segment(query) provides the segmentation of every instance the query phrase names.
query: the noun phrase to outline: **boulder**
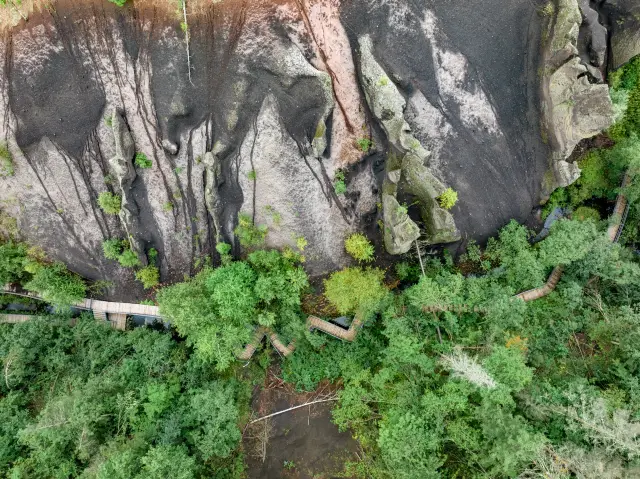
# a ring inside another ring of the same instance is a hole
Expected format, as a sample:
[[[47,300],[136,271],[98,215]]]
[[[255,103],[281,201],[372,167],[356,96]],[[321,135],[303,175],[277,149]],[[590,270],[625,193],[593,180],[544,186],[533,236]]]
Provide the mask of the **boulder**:
[[[607,85],[590,83],[586,74],[587,70],[578,57],[573,57],[561,66],[550,76],[548,85],[549,103],[547,109],[549,125],[554,143],[554,160],[565,160],[571,155],[575,147],[581,140],[597,135],[612,125],[614,121],[614,112]]]
[[[384,236],[385,246],[389,254],[403,254],[409,251],[414,241],[420,237],[420,230],[416,224],[410,219],[405,209],[401,207],[394,195],[383,193],[382,198],[384,225]]]

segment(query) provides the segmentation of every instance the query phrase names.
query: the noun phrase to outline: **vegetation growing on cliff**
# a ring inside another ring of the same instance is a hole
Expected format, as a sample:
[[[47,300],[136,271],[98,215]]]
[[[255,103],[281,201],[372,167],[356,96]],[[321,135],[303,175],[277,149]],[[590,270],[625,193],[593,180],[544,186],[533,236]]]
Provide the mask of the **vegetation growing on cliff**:
[[[98,203],[101,209],[106,213],[112,215],[116,215],[120,213],[122,200],[121,196],[108,192],[102,192],[98,197]]]
[[[314,390],[326,378],[339,388],[339,400],[333,412],[334,423],[357,437],[363,450],[357,461],[346,464],[346,477],[382,479],[636,477],[640,474],[640,361],[637,350],[640,339],[640,266],[633,250],[607,240],[604,214],[616,194],[623,169],[636,176],[637,140],[633,132],[582,158],[583,179],[553,196],[551,204],[574,207],[573,219],[556,220],[545,239],[534,244],[532,232],[513,221],[483,248],[472,243],[458,265],[449,258],[424,258],[420,266],[402,261],[394,271],[359,267],[333,272],[324,282],[323,298],[340,314],[357,315],[364,321],[353,343],[343,342],[304,329],[301,295],[311,291],[298,253],[257,250],[241,261],[233,261],[229,244],[218,243],[222,266],[205,268],[193,278],[161,290],[157,297],[162,312],[184,341],[145,328],[122,334],[83,316],[71,327],[66,318],[50,317],[21,324],[0,326],[0,355],[3,361],[0,398],[0,466],[14,477],[180,477],[242,477],[242,438],[252,381],[259,376],[258,361],[241,368],[235,353],[251,339],[257,327],[268,327],[295,342],[296,352],[282,361],[282,378],[302,390]],[[0,244],[0,280],[18,282],[62,303],[85,289],[72,274],[19,243]],[[561,265],[565,272],[553,293],[528,303],[514,297],[514,293],[543,285],[553,267]],[[266,233],[245,217],[236,231],[243,246],[260,247]],[[119,240],[104,243],[105,256],[120,260],[126,245]],[[625,189],[634,216],[640,196],[633,185]],[[366,258],[368,246],[360,237],[349,249]],[[633,224],[624,231],[626,244],[633,244]],[[307,241],[297,241],[300,251]]]

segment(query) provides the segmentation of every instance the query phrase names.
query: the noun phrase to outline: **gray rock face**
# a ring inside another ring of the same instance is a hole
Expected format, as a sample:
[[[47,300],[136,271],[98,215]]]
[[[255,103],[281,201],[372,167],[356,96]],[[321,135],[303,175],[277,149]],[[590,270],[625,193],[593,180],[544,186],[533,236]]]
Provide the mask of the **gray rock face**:
[[[328,273],[348,261],[343,245],[345,237],[355,229],[354,218],[346,214],[345,207],[334,191],[322,160],[304,154],[282,124],[280,106],[274,96],[268,96],[264,101],[254,127],[247,134],[240,149],[237,160],[234,164],[235,172],[244,196],[241,211],[252,217],[256,225],[267,225],[266,244],[270,247],[298,249],[298,238],[304,238],[307,243],[302,252],[306,259],[306,266],[319,273]],[[366,189],[361,197],[366,202]]]
[[[595,84],[589,81],[588,69],[578,55],[577,46],[584,15],[594,67],[603,64],[602,31],[597,24],[597,17],[586,2],[582,6],[582,12],[577,0],[559,0],[557,15],[554,23],[550,18],[548,25],[548,41],[544,50],[543,89],[545,101],[543,103],[543,121],[548,131],[549,140],[553,149],[552,156],[552,169],[556,181],[555,186],[566,186],[579,177],[578,165],[571,165],[566,162],[577,144],[582,140],[596,135],[612,125],[614,121],[614,112],[607,85],[603,84]]]
[[[600,22],[598,12],[591,7],[589,0],[579,0],[579,7],[583,17],[582,25],[585,31],[585,41],[587,45],[591,63],[597,67],[601,67],[605,64],[607,49],[607,30]]]
[[[542,20],[531,0],[464,0],[452,8],[450,0],[362,0],[319,2],[253,0],[249,9],[244,1],[190,5],[191,75],[188,79],[184,38],[176,20],[134,2],[126,9],[96,10],[86,2],[65,2],[52,11],[33,12],[28,24],[18,24],[0,47],[5,62],[0,65],[0,141],[7,140],[14,157],[16,174],[2,180],[0,213],[16,218],[23,238],[90,279],[115,281],[109,298],[132,302],[143,294],[132,272],[103,257],[101,245],[105,239],[132,237],[139,256],[152,247],[158,250],[162,282],[173,282],[195,272],[207,257],[216,260],[215,245],[220,241],[233,242],[239,211],[249,213],[258,224],[268,224],[267,245],[297,247],[297,237],[306,238],[307,271],[315,275],[349,264],[342,242],[351,231],[364,230],[384,258],[383,242],[393,255],[407,251],[415,240],[446,243],[462,236],[482,241],[513,218],[524,222],[537,202],[551,149],[542,142],[539,111],[544,105],[554,157],[563,161],[577,140],[603,127],[607,116],[604,86],[583,81],[584,68],[568,60],[579,54],[576,40],[587,37],[577,1],[561,0],[558,26],[549,39],[543,63],[539,51]],[[98,193],[110,188],[124,198],[121,218],[103,214],[97,204]],[[601,30],[585,7],[594,59],[585,65],[596,78],[601,58]],[[435,199],[448,185],[459,193],[459,202],[450,211],[442,210]],[[557,162],[555,184],[566,184],[577,175],[574,165]],[[152,160],[151,169],[134,168],[132,161],[138,151]],[[630,10],[634,0],[610,0],[605,8]],[[345,175],[346,193],[337,194],[334,189],[338,170]],[[121,114],[112,128],[102,120],[116,108]],[[420,203],[408,215],[403,204]],[[372,140],[372,149],[362,148],[363,139]],[[612,25],[612,43],[620,31]]]
[[[217,155],[224,149],[218,142],[212,151],[205,153],[202,161],[205,168],[205,201],[207,210],[213,221],[213,226],[215,229],[215,239],[216,243],[222,242],[222,227],[221,218],[223,214],[223,202],[219,192],[219,188],[222,182],[222,176],[221,163]]]
[[[635,0],[606,0],[602,7],[603,12],[608,16],[611,27],[611,55],[612,59],[611,63],[614,68],[618,68],[626,63],[636,56],[640,54],[640,4]]]
[[[125,231],[127,240],[143,266],[147,265],[147,259],[139,233],[138,208],[131,194],[131,186],[136,177],[136,173],[133,163],[135,148],[133,138],[120,112],[114,108],[111,115],[111,121],[115,147],[115,154],[109,161],[119,189],[118,193],[122,200],[119,217]]]

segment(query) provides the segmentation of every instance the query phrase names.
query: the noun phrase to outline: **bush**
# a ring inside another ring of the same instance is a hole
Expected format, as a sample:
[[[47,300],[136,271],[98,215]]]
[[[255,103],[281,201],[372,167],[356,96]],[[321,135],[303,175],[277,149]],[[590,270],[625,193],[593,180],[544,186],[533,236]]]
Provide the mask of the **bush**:
[[[134,162],[136,166],[143,169],[147,169],[152,167],[152,161],[148,159],[146,155],[143,153],[137,153],[135,157]]]
[[[51,265],[42,265],[36,269],[32,279],[24,285],[25,289],[38,293],[43,299],[60,307],[67,307],[83,299],[86,293],[86,286],[80,277],[68,271],[65,265],[61,263],[55,263]]]
[[[8,148],[6,143],[0,143],[0,177],[4,177],[13,176],[15,172],[12,156]]]
[[[122,253],[117,259],[121,266],[126,267],[136,267],[140,265],[139,259],[135,252],[129,248],[126,248]]]
[[[372,139],[363,137],[364,138],[359,138],[356,142],[357,145],[360,150],[365,153],[369,152],[373,145]]]
[[[572,215],[573,218],[580,221],[585,221],[589,220],[599,222],[601,218],[599,213],[596,209],[584,206],[581,206],[574,211]]]
[[[343,180],[339,180],[334,183],[334,189],[336,194],[341,195],[345,194],[347,190],[346,184]]]
[[[98,199],[98,203],[100,207],[106,214],[116,215],[120,213],[122,200],[121,196],[113,194],[109,192],[104,192],[99,195]]]
[[[112,260],[118,260],[122,253],[124,249],[124,244],[123,240],[119,239],[109,239],[104,241],[102,245],[105,258]]]
[[[342,170],[336,170],[334,178],[334,189],[336,194],[341,195],[346,193],[347,189],[345,179],[345,172]]]
[[[241,212],[238,216],[238,225],[235,229],[234,232],[240,242],[241,245],[245,247],[256,247],[262,245],[265,240],[267,232],[267,227],[263,225],[255,226],[250,215]]]
[[[458,195],[452,188],[447,188],[442,194],[437,197],[438,202],[441,207],[448,210],[452,208],[457,203]]]
[[[109,2],[113,3],[119,7],[123,7],[125,5],[126,1],[127,0],[109,0]]]
[[[349,236],[345,241],[345,250],[355,259],[362,262],[373,262],[374,248],[370,241],[366,237],[366,236],[360,233],[356,233]]]
[[[3,286],[8,283],[20,282],[25,276],[24,264],[27,258],[27,249],[25,245],[19,243],[10,242],[0,245],[0,286]]]
[[[384,272],[379,269],[346,268],[346,269],[333,273],[330,278],[324,281],[325,291],[325,296],[336,308],[340,314],[345,314],[354,313],[358,310],[372,310],[384,298],[387,293],[387,289],[383,286]]]
[[[149,265],[136,272],[136,279],[142,283],[144,288],[147,289],[157,286],[159,282],[160,277],[158,267],[151,265]]]

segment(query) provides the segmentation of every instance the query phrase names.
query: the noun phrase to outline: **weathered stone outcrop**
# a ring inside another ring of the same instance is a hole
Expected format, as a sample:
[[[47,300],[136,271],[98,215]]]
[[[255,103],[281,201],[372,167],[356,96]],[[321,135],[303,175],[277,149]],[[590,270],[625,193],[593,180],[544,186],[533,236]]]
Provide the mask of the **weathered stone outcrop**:
[[[390,197],[395,195],[397,191],[396,185],[419,199],[427,237],[427,244],[455,242],[461,238],[451,214],[439,206],[436,198],[447,189],[429,170],[426,165],[430,154],[411,133],[411,129],[404,117],[406,101],[392,81],[374,57],[372,39],[368,36],[364,36],[359,39],[362,86],[370,109],[386,133],[388,141],[400,158],[399,168],[388,169],[383,189],[386,194],[382,204],[396,211],[384,211],[385,229],[385,246],[390,254],[406,253],[416,238],[417,225],[409,225],[412,221],[405,212],[400,213]],[[391,182],[390,177],[401,176],[396,182]]]
[[[611,65],[614,69],[618,68],[626,63],[636,56],[640,54],[640,3],[635,0],[606,0],[602,8],[608,17],[611,30]]]
[[[119,217],[127,236],[131,248],[136,254],[141,264],[146,266],[147,258],[144,249],[144,245],[138,234],[139,226],[138,216],[139,211],[131,192],[132,184],[136,177],[136,173],[133,163],[135,152],[135,145],[132,135],[121,113],[115,107],[111,114],[111,124],[114,137],[115,155],[108,161],[116,181],[122,201]]]
[[[576,146],[581,140],[594,136],[609,127],[614,122],[614,113],[607,85],[600,83],[594,83],[594,75],[590,75],[588,66],[580,59],[577,45],[584,14],[585,18],[585,26],[590,37],[591,67],[601,67],[604,61],[602,30],[596,24],[597,20],[587,2],[583,5],[582,12],[578,0],[558,0],[555,18],[548,20],[547,31],[547,42],[543,50],[543,80],[543,126],[547,131],[552,150],[552,168],[555,178],[555,183],[551,188],[568,185],[579,177],[580,171],[577,165],[571,165],[566,162]]]
[[[221,220],[223,213],[223,202],[218,190],[223,181],[221,163],[218,154],[224,149],[220,143],[216,143],[212,151],[206,152],[203,157],[203,164],[205,168],[205,189],[204,193],[207,210],[213,221],[213,225],[215,229],[215,239],[216,243],[223,241],[222,236],[222,225]]]

